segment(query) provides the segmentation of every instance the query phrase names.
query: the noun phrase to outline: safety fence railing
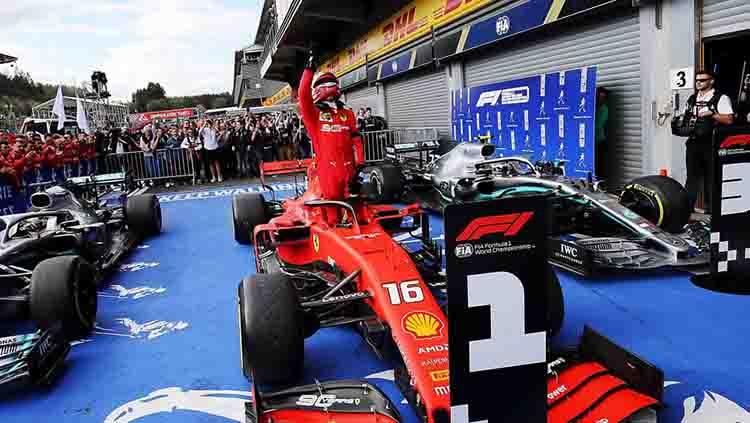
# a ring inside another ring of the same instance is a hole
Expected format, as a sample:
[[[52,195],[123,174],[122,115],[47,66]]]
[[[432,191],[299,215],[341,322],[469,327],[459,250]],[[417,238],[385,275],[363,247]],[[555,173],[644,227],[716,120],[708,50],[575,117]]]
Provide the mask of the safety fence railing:
[[[365,161],[369,163],[381,161],[385,159],[386,147],[396,144],[426,141],[435,141],[439,140],[439,134],[437,128],[392,128],[387,130],[363,132]]]
[[[191,149],[163,149],[152,152],[145,152],[141,151],[112,154],[107,155],[105,159],[105,167],[108,172],[129,172],[136,182],[146,181],[173,180],[185,179],[190,180],[194,183],[196,178],[194,158]]]

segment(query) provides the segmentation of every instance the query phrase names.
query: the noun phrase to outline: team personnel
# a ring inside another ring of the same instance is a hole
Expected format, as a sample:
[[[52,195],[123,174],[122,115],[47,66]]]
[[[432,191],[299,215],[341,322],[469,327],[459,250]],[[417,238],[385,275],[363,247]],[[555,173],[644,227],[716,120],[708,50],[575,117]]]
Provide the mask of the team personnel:
[[[312,54],[302,75],[299,90],[299,104],[303,122],[310,136],[315,157],[309,171],[310,186],[318,186],[323,199],[332,200],[343,200],[350,194],[356,194],[357,188],[356,180],[357,166],[364,164],[364,153],[362,139],[357,128],[357,121],[353,112],[340,101],[341,94],[336,76],[330,72],[326,72],[317,77],[313,84],[314,66],[314,58]]]
[[[700,181],[703,180],[703,188],[706,211],[710,213],[713,173],[712,169],[713,155],[712,137],[713,131],[718,125],[731,125],[734,121],[734,113],[731,101],[727,96],[715,90],[716,75],[709,71],[698,71],[695,78],[696,93],[689,98],[687,104],[687,111],[695,120],[695,128],[686,141],[686,164],[687,172],[686,189],[689,195],[690,209],[694,209],[700,187]]]

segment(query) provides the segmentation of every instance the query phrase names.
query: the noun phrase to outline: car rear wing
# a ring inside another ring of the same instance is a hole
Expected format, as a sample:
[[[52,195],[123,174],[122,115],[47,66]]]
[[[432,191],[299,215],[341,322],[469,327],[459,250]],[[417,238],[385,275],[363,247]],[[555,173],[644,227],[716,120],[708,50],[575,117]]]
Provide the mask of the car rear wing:
[[[386,146],[386,158],[394,160],[400,155],[408,153],[423,152],[431,153],[437,151],[440,147],[439,141],[435,140],[427,140],[424,141],[401,143]]]
[[[261,167],[261,180],[263,181],[266,176],[279,175],[298,174],[305,173],[312,163],[312,159],[304,159],[302,160],[292,160],[268,162],[264,162]]]
[[[301,160],[292,160],[269,162],[264,162],[260,167],[260,175],[261,185],[270,191],[274,191],[266,182],[266,176],[283,175],[295,175],[295,187],[297,187],[296,178],[297,175],[306,173],[308,169],[312,164],[312,159],[303,159]]]

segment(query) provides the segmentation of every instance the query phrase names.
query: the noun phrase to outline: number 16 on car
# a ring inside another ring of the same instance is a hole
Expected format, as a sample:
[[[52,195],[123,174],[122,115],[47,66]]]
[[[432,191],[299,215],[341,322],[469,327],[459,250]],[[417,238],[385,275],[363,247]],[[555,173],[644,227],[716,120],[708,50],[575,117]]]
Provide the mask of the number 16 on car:
[[[450,367],[451,423],[546,422],[546,361],[547,321],[545,286],[550,271],[546,259],[546,199],[539,197],[501,199],[488,203],[449,206],[445,211],[445,227],[449,306],[448,312]]]

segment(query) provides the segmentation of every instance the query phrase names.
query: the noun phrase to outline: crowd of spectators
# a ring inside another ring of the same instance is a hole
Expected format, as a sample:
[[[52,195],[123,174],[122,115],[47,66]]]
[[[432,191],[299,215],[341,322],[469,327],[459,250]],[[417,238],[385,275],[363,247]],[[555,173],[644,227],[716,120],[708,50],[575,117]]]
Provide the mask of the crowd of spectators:
[[[212,119],[206,118],[167,122],[151,122],[137,131],[121,128],[92,133],[41,134],[34,132],[16,134],[0,131],[0,178],[18,188],[36,183],[59,182],[70,177],[93,174],[99,170],[110,171],[106,157],[111,154],[141,152],[142,173],[152,183],[172,185],[174,181],[165,165],[176,157],[170,154],[176,150],[188,150],[193,160],[197,183],[218,183],[230,178],[259,177],[262,162],[310,158],[312,154],[311,140],[296,112],[279,112],[257,115],[247,113],[237,116]],[[387,130],[385,119],[373,115],[370,107],[357,110],[357,119],[360,132]]]
[[[311,156],[311,141],[297,114],[289,112],[283,113],[256,115],[248,114],[234,117],[213,119],[209,118],[170,123],[149,123],[136,134],[122,133],[118,138],[114,152],[142,151],[144,155],[146,168],[152,177],[159,177],[160,162],[165,159],[166,149],[190,149],[195,164],[196,176],[199,183],[213,183],[222,182],[228,178],[260,177],[260,167],[263,162],[282,160],[304,159]]]
[[[36,133],[20,134],[4,133],[0,134],[0,175],[5,182],[17,188],[45,181],[61,181],[70,177],[96,173],[97,159],[96,136],[82,133],[77,135],[69,134],[62,135],[58,134],[44,135]]]

